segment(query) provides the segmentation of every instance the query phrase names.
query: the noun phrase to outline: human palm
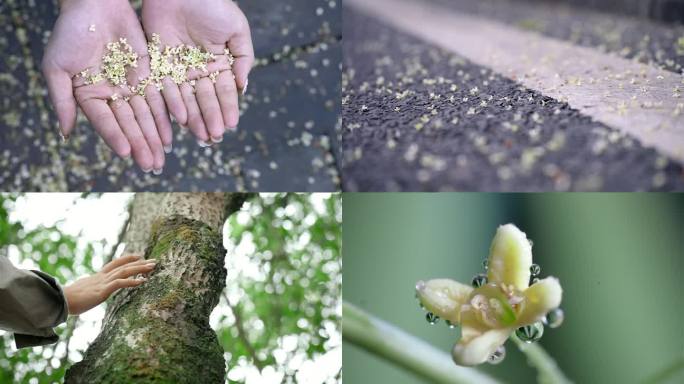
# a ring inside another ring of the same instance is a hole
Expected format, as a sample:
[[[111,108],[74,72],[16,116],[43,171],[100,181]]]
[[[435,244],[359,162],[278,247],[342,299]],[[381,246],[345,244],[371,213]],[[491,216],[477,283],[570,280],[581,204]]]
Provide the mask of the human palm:
[[[149,60],[146,54],[146,39],[136,15],[127,0],[65,0],[43,58],[43,68],[53,105],[57,113],[62,135],[68,137],[75,127],[77,102],[105,143],[121,157],[132,155],[137,164],[146,172],[153,170],[157,173],[161,172],[164,162],[164,150],[170,150],[172,138],[170,121],[160,94],[152,84],[146,88],[145,97],[131,93],[127,87],[116,86],[104,81],[89,85],[80,74],[84,69],[94,73],[99,72],[107,44],[123,37],[139,56],[137,68],[130,68],[127,76],[129,84],[134,85],[149,74]]]
[[[200,142],[220,142],[225,131],[237,128],[239,116],[238,103],[238,91],[244,93],[247,86],[247,80],[254,58],[252,43],[248,23],[244,15],[234,2],[227,0],[144,0],[142,12],[142,24],[149,40],[155,33],[159,35],[162,45],[177,46],[181,44],[202,47],[216,55],[216,61],[211,63],[207,71],[194,71],[189,74],[189,78],[195,85],[187,82],[177,85],[168,78],[164,80],[162,93],[169,111],[181,125],[188,126]],[[228,57],[224,52],[227,47],[235,60],[230,66]],[[220,72],[212,82],[209,74],[216,71]]]

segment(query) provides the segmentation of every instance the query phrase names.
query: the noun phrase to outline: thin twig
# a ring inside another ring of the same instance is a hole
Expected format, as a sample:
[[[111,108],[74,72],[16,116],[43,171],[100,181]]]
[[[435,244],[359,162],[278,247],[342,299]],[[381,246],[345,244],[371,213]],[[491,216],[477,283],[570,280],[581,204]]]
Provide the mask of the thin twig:
[[[255,350],[248,338],[246,331],[243,324],[242,315],[239,309],[238,304],[232,305],[228,299],[227,295],[224,294],[224,297],[235,318],[235,324],[237,328],[239,337],[248,352],[252,358],[254,364],[260,371],[264,368],[264,364],[260,360],[257,355]]]
[[[367,313],[354,305],[343,302],[343,336],[345,340],[360,347],[377,356],[381,357],[414,374],[435,383],[454,384],[467,383],[490,384],[499,383],[499,381],[475,369],[457,366],[447,354],[433,347],[424,341],[390,324]]]
[[[62,336],[66,343],[65,348],[65,355],[61,359],[61,367],[66,366],[69,362],[69,348],[71,339],[73,335],[74,330],[77,326],[79,320],[79,316],[72,316],[67,319],[67,324],[64,332]]]

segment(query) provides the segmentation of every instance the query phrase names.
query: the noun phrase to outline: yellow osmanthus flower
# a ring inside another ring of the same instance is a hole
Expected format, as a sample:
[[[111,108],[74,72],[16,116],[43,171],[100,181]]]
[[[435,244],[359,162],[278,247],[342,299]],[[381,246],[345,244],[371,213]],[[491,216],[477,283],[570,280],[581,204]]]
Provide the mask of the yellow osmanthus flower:
[[[435,279],[427,281],[420,281],[416,284],[417,296],[423,306],[429,311],[453,324],[461,324],[461,339],[453,346],[452,357],[456,364],[466,366],[478,365],[487,361],[517,328],[533,324],[561,305],[562,289],[557,278],[549,276],[529,286],[532,263],[532,247],[525,234],[512,224],[506,224],[498,228],[491,245],[488,261],[487,283],[477,288],[448,279]]]

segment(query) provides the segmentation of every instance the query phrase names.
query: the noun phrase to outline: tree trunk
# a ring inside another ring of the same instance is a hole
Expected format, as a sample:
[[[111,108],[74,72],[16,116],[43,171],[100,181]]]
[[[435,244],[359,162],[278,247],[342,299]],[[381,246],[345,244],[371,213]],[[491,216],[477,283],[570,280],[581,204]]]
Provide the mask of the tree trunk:
[[[67,372],[65,380],[66,384],[93,383],[225,383],[225,364],[222,349],[213,330],[209,326],[209,315],[218,302],[225,283],[226,272],[224,266],[225,251],[222,245],[222,226],[228,216],[239,209],[247,196],[243,194],[225,193],[190,193],[144,194],[136,194],[133,202],[129,224],[124,237],[125,253],[144,253],[146,259],[158,259],[158,264],[146,283],[136,288],[122,290],[110,300],[100,334],[88,349],[82,361],[73,365]]]

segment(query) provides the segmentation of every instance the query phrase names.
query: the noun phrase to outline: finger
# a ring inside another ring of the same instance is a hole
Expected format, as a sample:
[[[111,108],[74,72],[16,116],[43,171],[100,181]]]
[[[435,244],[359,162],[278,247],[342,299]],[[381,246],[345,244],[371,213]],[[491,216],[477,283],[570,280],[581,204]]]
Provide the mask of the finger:
[[[164,100],[158,89],[155,86],[151,85],[147,87],[145,94],[147,102],[154,118],[158,133],[162,143],[163,147],[165,153],[170,153],[172,146],[172,133],[171,124]]]
[[[112,272],[108,276],[109,280],[123,279],[140,274],[148,273],[154,269],[156,265],[155,263],[145,263],[147,264],[135,265],[123,266],[118,268]]]
[[[212,81],[207,77],[199,79],[196,83],[196,98],[199,106],[212,142],[217,143],[222,141],[222,138],[225,131],[225,126],[223,122],[222,113]]]
[[[195,96],[193,87],[187,83],[183,83],[180,87],[181,92],[188,113],[187,124],[193,133],[200,142],[205,143],[210,139],[206,129],[198,104]],[[201,144],[202,146],[206,146],[206,144]]]
[[[140,259],[133,261],[119,265],[115,267],[112,269],[110,269],[106,272],[102,272],[108,275],[106,276],[110,276],[118,271],[119,269],[131,266],[138,266],[157,263],[156,262],[156,260],[152,259],[153,260]]]
[[[188,124],[188,113],[179,88],[169,77],[163,79],[162,84],[163,85],[162,94],[169,111],[179,124],[184,126]]]
[[[57,115],[60,129],[62,136],[66,139],[72,133],[76,120],[76,101],[73,92],[71,76],[67,73],[58,69],[47,67],[43,69],[47,84],[51,101]]]
[[[102,269],[102,272],[109,272],[118,267],[135,261],[140,260],[141,256],[137,255],[125,255],[113,260],[105,265]]]
[[[236,83],[242,94],[246,92],[248,81],[248,76],[251,70],[254,60],[254,54],[251,34],[248,23],[244,15],[242,15],[241,26],[236,34],[231,37],[227,44],[229,49],[235,60],[232,67],[234,73],[236,78]]]
[[[109,147],[119,156],[123,158],[129,157],[131,152],[131,148],[128,140],[122,131],[112,111],[105,101],[100,99],[90,99],[80,102],[80,106],[88,119],[93,125],[95,129]]]
[[[138,279],[120,279],[109,282],[106,286],[107,297],[119,289],[132,287],[136,287],[142,284],[148,280],[144,278]]]
[[[153,155],[142,133],[141,129],[136,120],[133,111],[128,103],[122,100],[117,100],[111,103],[111,108],[124,134],[127,138],[132,149],[132,153],[133,157],[136,162],[145,173],[150,172],[153,168]]]
[[[162,141],[161,140],[153,117],[149,107],[144,98],[138,95],[134,95],[130,100],[130,106],[131,106],[137,122],[141,129],[142,133],[153,156],[153,169],[155,174],[161,174],[165,158]]]
[[[219,53],[214,53],[215,60],[208,62],[205,69],[197,68],[189,68],[186,74],[188,80],[197,80],[203,77],[207,77],[212,73],[225,71],[231,69],[231,65],[229,63],[228,58],[224,52],[226,51],[222,51]]]
[[[225,123],[227,129],[233,130],[237,127],[239,118],[238,101],[238,96],[235,81],[231,72],[229,71],[225,71],[218,74],[215,86],[220,105],[224,123]]]

